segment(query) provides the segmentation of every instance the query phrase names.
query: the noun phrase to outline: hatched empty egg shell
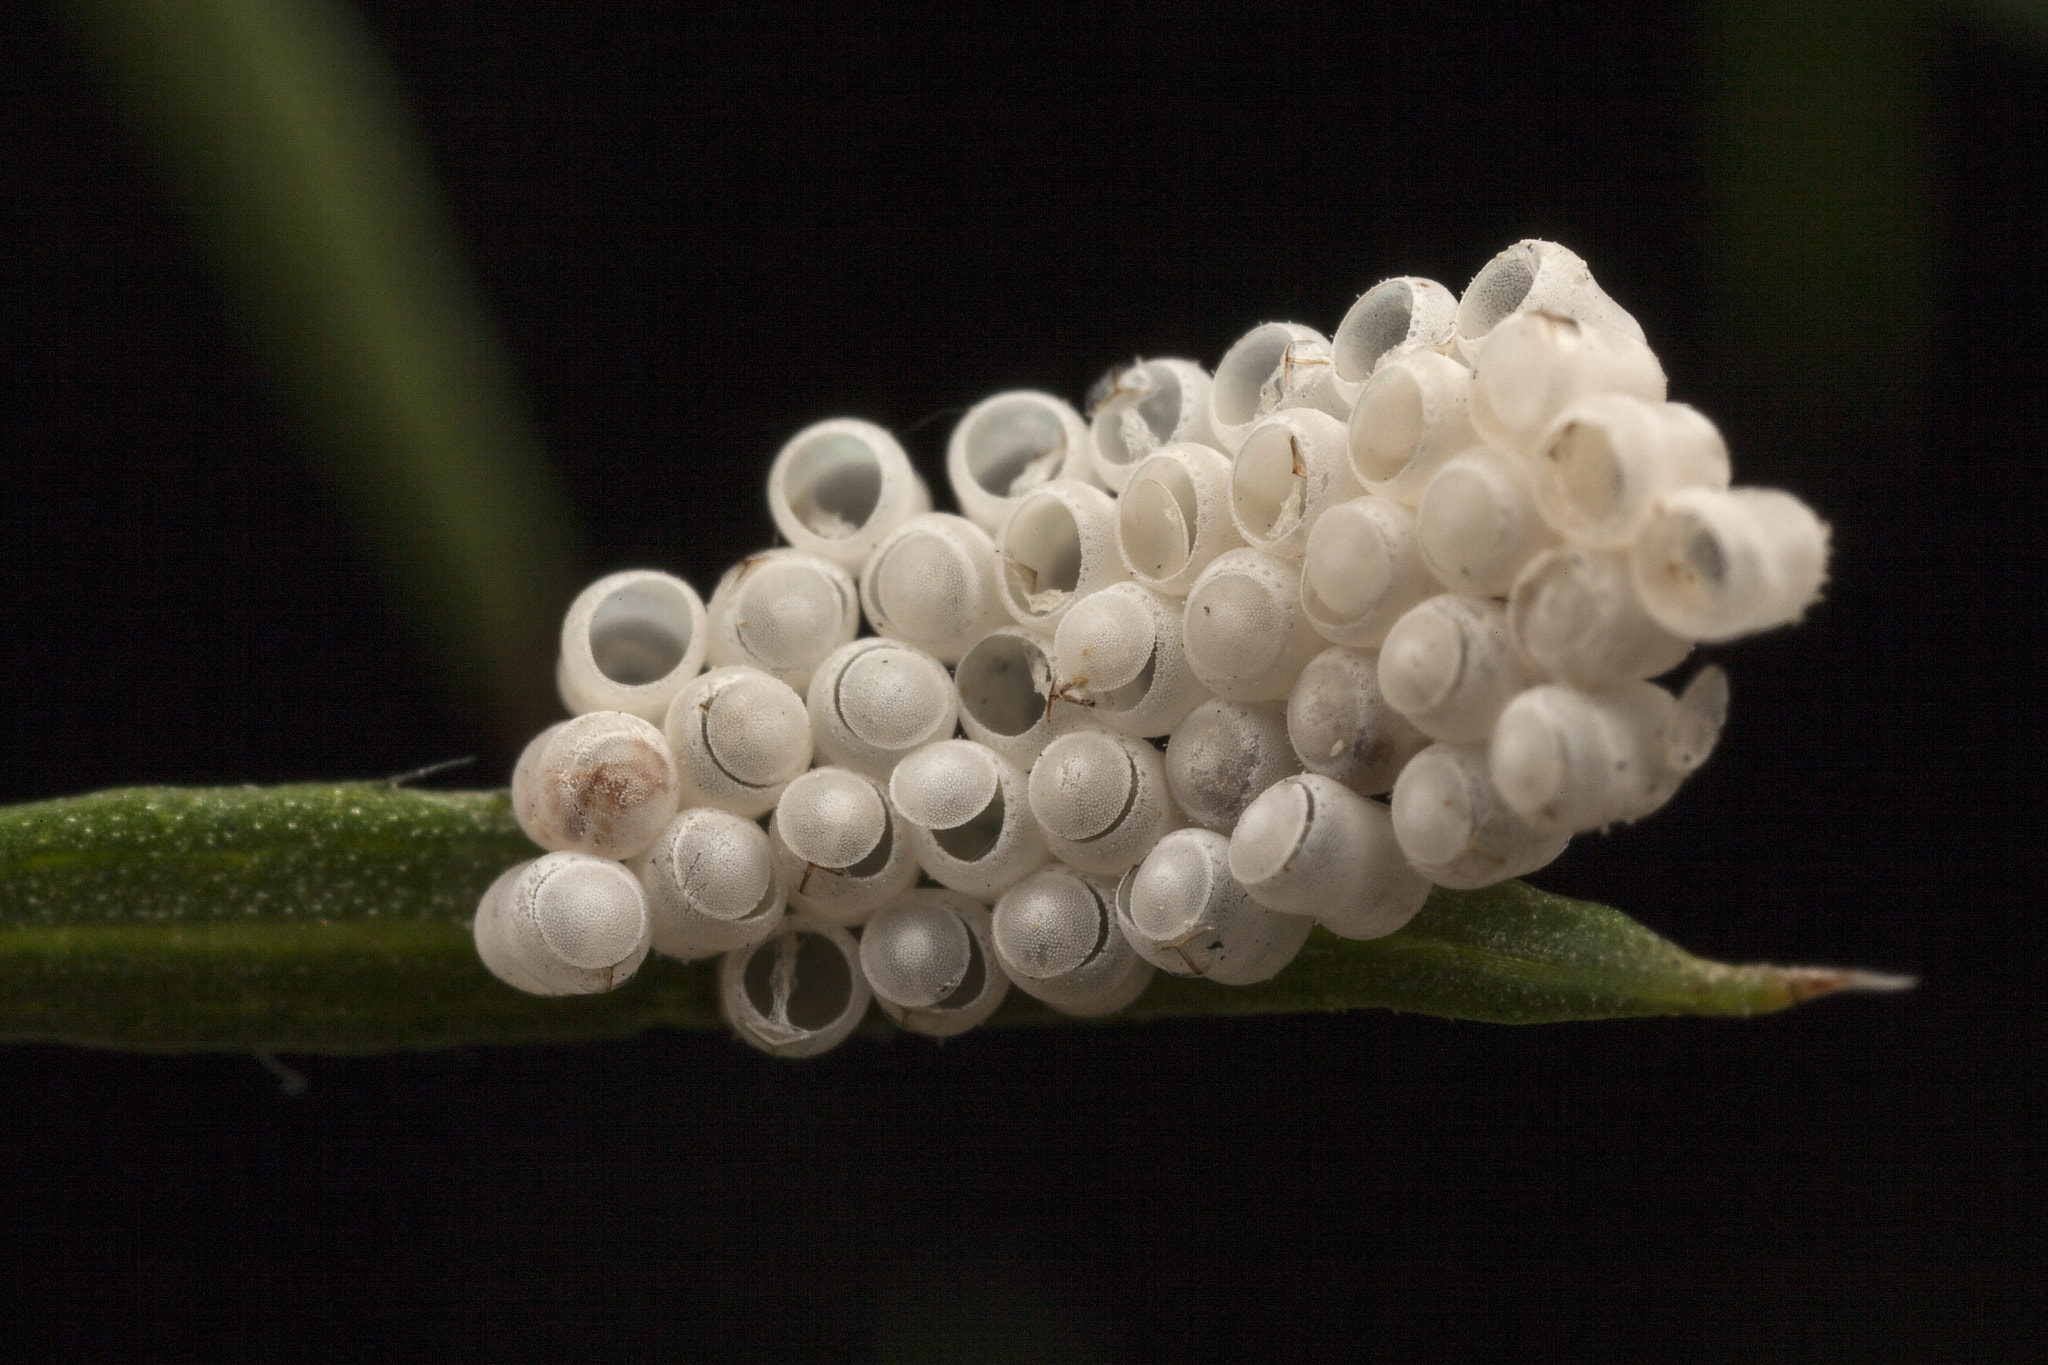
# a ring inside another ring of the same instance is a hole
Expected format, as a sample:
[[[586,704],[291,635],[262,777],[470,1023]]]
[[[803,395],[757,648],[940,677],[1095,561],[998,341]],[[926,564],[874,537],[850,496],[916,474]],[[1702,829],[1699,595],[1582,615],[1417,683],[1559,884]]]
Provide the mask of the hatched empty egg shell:
[[[1330,341],[1338,391],[1354,406],[1366,382],[1381,364],[1419,349],[1447,353],[1455,341],[1458,295],[1433,280],[1410,276],[1384,280],[1360,297],[1346,313]]]
[[[562,629],[557,674],[558,689],[568,710],[577,713],[604,710],[627,712],[659,725],[673,696],[703,667],[707,646],[707,612],[696,591],[680,579],[654,570],[631,570],[603,577],[582,590],[566,613]]]
[[[717,972],[720,1003],[726,1019],[745,1042],[772,1055],[793,1059],[814,1056],[834,1048],[850,1036],[867,1012],[872,995],[860,965],[858,943],[843,927],[813,916],[793,913],[766,940],[721,956]]]
[[[991,633],[967,652],[955,669],[954,679],[959,701],[959,721],[968,738],[980,742],[1027,772],[1053,737],[1091,723],[1088,709],[1072,705],[1054,705],[1055,689],[1050,640],[1012,625]]]
[[[1473,375],[1464,365],[1434,352],[1413,352],[1382,365],[1367,383],[1348,422],[1347,445],[1352,471],[1364,490],[1414,507],[1438,469],[1451,457],[1479,441],[1467,410]]]
[[[1125,491],[1135,469],[1156,451],[1179,442],[1214,447],[1218,444],[1210,414],[1211,376],[1197,364],[1180,359],[1151,359],[1112,369],[1098,387],[1089,414],[1094,480],[1119,495]]]
[[[1261,421],[1247,436],[1232,467],[1231,500],[1232,517],[1244,541],[1252,548],[1284,558],[1301,557],[1313,526],[1326,510],[1363,493],[1350,467],[1345,424],[1325,413],[1311,409],[1288,409]]]
[[[932,510],[929,492],[894,437],[877,425],[856,419],[840,418],[817,423],[795,435],[775,458],[769,473],[769,510],[778,529],[792,546],[856,570],[888,533],[913,516]]]
[[[1641,326],[1596,283],[1586,262],[1561,244],[1526,238],[1503,250],[1483,266],[1462,293],[1456,318],[1457,346],[1467,357],[1477,354],[1493,330],[1511,318],[1531,312],[1543,312],[1607,327],[1640,342],[1644,338]]]
[[[1279,410],[1302,407],[1317,409],[1342,420],[1352,408],[1341,391],[1332,365],[1329,341],[1312,328],[1297,323],[1277,322],[1257,326],[1234,343],[1218,364],[1210,391],[1210,413],[1217,441],[1226,453],[1236,455],[1255,426]]]
[[[1796,622],[1817,599],[1826,578],[1830,529],[1798,499],[1777,489],[1695,487],[1678,490],[1664,497],[1639,535],[1631,553],[1631,580],[1641,603],[1663,628],[1685,638],[1718,642]]]
[[[1245,545],[1233,518],[1230,505],[1231,461],[1221,453],[1203,446],[1179,444],[1162,448],[1137,468],[1118,499],[1116,529],[1118,552],[1130,574],[1143,585],[1168,596],[1184,597],[1199,574],[1220,554]]]
[[[947,477],[965,517],[990,535],[998,531],[1020,498],[1057,479],[1097,481],[1089,433],[1079,413],[1063,400],[1044,392],[1020,390],[996,394],[972,406],[953,430],[947,446]]]
[[[1073,480],[1059,480],[1030,493],[1013,507],[998,536],[1004,607],[1020,626],[1051,636],[1063,615],[1078,600],[1128,576],[1116,543],[1116,510],[1114,500],[1099,488]]]
[[[1578,545],[1619,550],[1631,545],[1664,496],[1684,487],[1727,488],[1731,474],[1729,454],[1719,431],[1701,414],[1685,404],[1650,402],[1617,393],[1601,393],[1566,407],[1537,442],[1533,490],[1540,513],[1556,531]]]

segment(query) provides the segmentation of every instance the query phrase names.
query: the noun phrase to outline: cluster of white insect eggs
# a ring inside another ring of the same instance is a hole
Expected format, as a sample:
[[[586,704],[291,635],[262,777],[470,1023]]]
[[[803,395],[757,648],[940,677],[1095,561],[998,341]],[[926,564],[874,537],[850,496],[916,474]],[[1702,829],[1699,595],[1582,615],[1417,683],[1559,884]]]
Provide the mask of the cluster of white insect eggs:
[[[1082,412],[1046,392],[1008,391],[973,406],[950,435],[945,466],[960,513],[933,512],[931,495],[890,433],[853,418],[816,423],[784,446],[768,475],[769,509],[786,545],[741,559],[703,602],[687,583],[653,570],[611,574],[580,594],[564,621],[557,683],[572,717],[535,737],[514,773],[512,807],[545,856],[507,871],[484,895],[475,923],[479,955],[507,983],[543,995],[616,988],[651,951],[686,960],[717,955],[722,1008],[743,1039],[780,1056],[813,1056],[849,1035],[873,1001],[902,1028],[945,1037],[988,1019],[1012,986],[1069,1014],[1110,1014],[1134,1002],[1157,970],[1235,985],[1268,979],[1291,962],[1315,925],[1358,940],[1397,932],[1437,886],[1477,887],[1543,867],[1578,833],[1652,813],[1713,750],[1729,704],[1725,674],[1705,667],[1676,696],[1650,680],[1681,665],[1693,647],[1796,621],[1826,578],[1827,528],[1790,494],[1731,487],[1728,451],[1709,420],[1667,397],[1665,374],[1638,327],[1564,247],[1524,240],[1489,261],[1461,296],[1426,278],[1391,278],[1361,296],[1329,338],[1297,322],[1254,327],[1209,371],[1186,359],[1146,358],[1105,375]]]

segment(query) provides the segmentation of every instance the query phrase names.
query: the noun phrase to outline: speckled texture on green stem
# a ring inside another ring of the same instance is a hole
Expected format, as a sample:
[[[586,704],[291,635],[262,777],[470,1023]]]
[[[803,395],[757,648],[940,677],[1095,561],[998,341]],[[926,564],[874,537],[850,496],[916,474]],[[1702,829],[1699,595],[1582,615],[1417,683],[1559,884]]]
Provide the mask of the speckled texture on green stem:
[[[539,1000],[499,984],[478,962],[467,927],[480,893],[502,869],[537,852],[518,831],[503,793],[432,793],[367,782],[217,789],[135,788],[0,809],[0,1037],[136,1049],[350,1052],[621,1036],[651,1027],[721,1028],[710,964],[651,959],[635,980],[608,996]],[[1838,989],[1897,984],[1856,972],[1716,965],[1688,954],[1616,911],[1512,882],[1480,892],[1438,892],[1408,929],[1385,939],[1357,944],[1317,931],[1295,964],[1270,983],[1238,988],[1160,977],[1128,1017],[1226,1015],[1381,1007],[1466,1019],[1520,1023],[1659,1014],[1745,1014],[1773,1010]],[[1015,991],[997,1023],[1051,1023],[1062,1019]]]

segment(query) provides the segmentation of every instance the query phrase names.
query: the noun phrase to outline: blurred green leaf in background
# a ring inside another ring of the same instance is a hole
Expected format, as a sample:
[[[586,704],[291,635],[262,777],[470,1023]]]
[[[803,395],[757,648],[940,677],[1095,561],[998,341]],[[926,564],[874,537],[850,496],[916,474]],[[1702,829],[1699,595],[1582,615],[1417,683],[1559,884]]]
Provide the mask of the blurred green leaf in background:
[[[431,167],[389,71],[350,9],[327,0],[70,0],[78,28],[165,169],[304,423],[306,435],[378,549],[391,590],[464,705],[488,709],[497,740],[512,751],[558,713],[550,670],[559,614],[579,583],[574,520],[453,237]]]

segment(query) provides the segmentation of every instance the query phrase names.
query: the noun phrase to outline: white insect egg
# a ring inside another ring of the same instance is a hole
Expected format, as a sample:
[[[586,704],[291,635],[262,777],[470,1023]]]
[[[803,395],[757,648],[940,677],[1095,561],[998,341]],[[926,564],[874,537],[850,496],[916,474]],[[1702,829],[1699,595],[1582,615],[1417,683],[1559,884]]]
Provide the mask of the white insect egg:
[[[973,644],[1008,621],[998,586],[998,558],[989,534],[967,519],[943,513],[930,513],[911,519],[884,539],[859,575],[860,601],[877,634],[914,645],[946,663],[955,663]]]
[[[987,747],[1027,771],[1054,736],[1090,723],[1088,709],[1072,704],[1054,705],[1053,668],[1049,657],[1050,643],[1042,636],[1011,625],[993,632],[968,651],[955,668],[954,679],[959,701],[959,721],[967,737]]]
[[[473,938],[480,959],[489,971],[502,982],[530,994],[541,995],[555,994],[525,964],[512,942],[504,908],[507,893],[535,860],[527,860],[516,864],[499,874],[480,899],[472,927]]]
[[[1245,545],[1232,516],[1230,492],[1232,468],[1229,458],[1206,446],[1183,443],[1160,448],[1131,474],[1117,502],[1117,544],[1124,565],[1139,583],[1170,596],[1183,597],[1195,579],[1219,554]]]
[[[1277,781],[1302,769],[1290,741],[1284,711],[1276,705],[1243,703],[1217,699],[1198,706],[1172,736],[1163,761],[1168,788],[1176,805],[1188,819],[1203,827],[1227,833],[1256,796]]]
[[[1524,659],[1542,676],[1590,690],[1657,675],[1677,666],[1691,650],[1691,641],[1664,628],[1653,618],[1631,584],[1627,555],[1560,545],[1544,552],[1524,568],[1510,593],[1507,617],[1514,644]]]
[[[1363,493],[1350,467],[1346,424],[1316,409],[1286,409],[1263,420],[1246,436],[1232,469],[1231,514],[1240,534],[1250,547],[1284,558],[1299,558],[1314,524],[1328,509]]]
[[[1220,448],[1235,455],[1255,425],[1276,411],[1309,406],[1341,419],[1349,414],[1350,406],[1339,389],[1331,363],[1330,343],[1318,332],[1302,324],[1275,322],[1258,325],[1233,344],[1216,367],[1210,392],[1210,415]]]
[[[1468,409],[1474,428],[1490,442],[1524,455],[1534,455],[1542,434],[1565,408],[1586,397],[1606,392],[1657,403],[1666,397],[1666,378],[1656,356],[1640,339],[1606,327],[1547,312],[1528,312],[1515,315],[1494,329],[1475,359]]]
[[[927,744],[951,736],[957,720],[958,697],[946,668],[926,652],[893,640],[871,637],[853,641],[826,657],[812,679],[806,698],[817,754],[821,760],[883,779],[903,756]]]
[[[956,892],[927,889],[907,893],[879,912],[862,931],[860,947],[861,966],[878,1003],[891,1019],[906,1030],[934,1037],[956,1036],[988,1020],[1004,1000],[1010,984],[993,949],[988,908]]]
[[[1105,390],[1090,412],[1090,438],[1096,481],[1115,492],[1124,492],[1136,468],[1158,450],[1175,443],[1218,446],[1210,415],[1211,375],[1197,364],[1182,359],[1150,359],[1113,371]]]
[[[1018,624],[1049,636],[1075,601],[1129,576],[1116,546],[1116,506],[1113,499],[1099,488],[1073,480],[1059,480],[1027,495],[1015,505],[997,537],[1004,607]]]
[[[1434,744],[1415,757],[1403,770],[1392,792],[1392,818],[1395,835],[1407,860],[1432,883],[1456,889],[1474,889],[1533,872],[1553,861],[1568,844],[1569,834],[1538,831],[1518,816],[1491,782],[1485,746]]]
[[[1453,742],[1483,740],[1503,706],[1532,680],[1510,644],[1506,613],[1495,603],[1453,594],[1441,594],[1418,605],[1394,625],[1379,654],[1379,683],[1387,702],[1433,739]]]
[[[932,510],[929,492],[896,439],[874,423],[841,417],[818,423],[802,430],[781,449],[771,466],[768,485],[769,511],[780,533],[797,549],[826,558],[849,569],[858,569],[885,535],[911,517]]]
[[[914,883],[919,868],[881,783],[843,768],[821,767],[804,774],[789,785],[769,822],[768,833],[775,855],[777,872],[793,908],[848,926],[859,924]]]
[[[1412,506],[1417,505],[1434,473],[1452,456],[1481,441],[1467,413],[1472,374],[1463,364],[1435,352],[1413,352],[1382,364],[1366,384],[1348,422],[1347,443],[1352,470],[1364,490]]]
[[[521,760],[529,775],[514,798],[514,813],[527,837],[549,851],[575,851],[619,860],[642,853],[678,811],[679,781],[675,763],[661,731],[643,719],[620,712],[598,711],[578,716],[551,729],[531,766]]]
[[[1338,781],[1362,795],[1377,795],[1390,790],[1402,766],[1431,742],[1427,736],[1387,701],[1379,688],[1379,651],[1333,647],[1318,655],[1303,670],[1288,701],[1286,716],[1287,736],[1303,769]]]
[[[1642,603],[1665,629],[1699,640],[1722,641],[1797,621],[1818,598],[1827,573],[1830,530],[1807,506],[1787,492],[1760,488],[1687,488],[1666,495],[1640,533],[1631,555],[1632,580]]]
[[[913,827],[928,830],[954,830],[993,813],[1000,817],[1003,800],[1004,762],[987,748],[969,740],[953,739],[926,746],[899,763],[891,776],[889,789],[899,814]]]
[[[954,890],[991,900],[1014,882],[1043,865],[1051,857],[1031,810],[1024,771],[972,740],[947,740],[924,747],[901,761],[891,775],[889,789],[917,862],[932,879]]]
[[[1370,939],[1393,933],[1412,919],[1429,895],[1432,884],[1408,864],[1396,840],[1389,810],[1327,777],[1303,773],[1274,784],[1251,803],[1228,839],[1230,874],[1255,901],[1273,910],[1312,918],[1343,938]]]
[[[1385,497],[1368,495],[1338,504],[1318,520],[1309,537],[1302,562],[1301,607],[1311,627],[1325,641],[1355,648],[1376,647],[1399,618],[1414,606],[1440,589],[1421,556],[1415,510]]]
[[[859,944],[843,927],[811,915],[791,914],[767,940],[723,955],[717,970],[720,1002],[726,1019],[744,1041],[765,1052],[788,1059],[815,1056],[836,1047],[856,1029],[866,1012],[872,996],[859,961]]]
[[[1331,349],[1338,390],[1354,404],[1371,374],[1385,361],[1418,350],[1446,353],[1454,342],[1458,297],[1443,285],[1422,277],[1393,277],[1374,286],[1351,306],[1332,337]]]
[[[860,603],[854,580],[845,569],[829,560],[793,549],[772,549],[747,556],[727,570],[716,587],[708,607],[710,637],[707,656],[713,667],[745,665],[765,671],[802,693],[819,663],[829,652],[854,639],[859,629]]]
[[[1138,954],[1170,975],[1204,978],[1228,985],[1250,984],[1270,979],[1295,959],[1314,924],[1311,918],[1272,911],[1253,900],[1228,872],[1229,839],[1214,831],[1190,828],[1169,833],[1118,885],[1116,900],[1119,927]]]
[[[473,933],[480,958],[499,980],[535,995],[599,994],[621,985],[636,973],[651,945],[651,925],[645,895],[638,880],[618,862],[578,853],[556,852],[515,866],[495,881],[480,903]]]
[[[955,427],[948,442],[947,475],[965,517],[992,535],[1023,496],[1056,479],[1093,480],[1096,476],[1092,445],[1083,418],[1067,402],[1044,392],[1017,390],[996,394],[972,406]]]
[[[713,807],[753,818],[769,813],[788,783],[810,766],[813,749],[811,722],[804,700],[789,685],[755,668],[737,666],[715,669],[694,680],[675,696],[665,720],[664,735],[677,764],[681,805]]]
[[[1156,969],[1136,952],[1115,922],[1115,882],[1056,865],[1032,874],[1005,892],[992,909],[991,938],[1006,975],[1022,991],[1066,1014],[1087,1017],[1115,1014],[1135,1001],[1150,983]]]
[[[1557,535],[1538,512],[1531,465],[1522,457],[1489,445],[1467,449],[1444,464],[1432,480],[1417,510],[1417,536],[1422,559],[1439,582],[1456,592],[1483,597],[1505,596],[1523,566],[1539,551],[1557,542]]]
[[[1171,795],[1162,758],[1152,746],[1129,736],[1088,728],[1055,739],[1029,773],[1027,790],[1030,809],[1054,858],[1080,871],[1106,875],[1119,874],[1140,860],[1160,837],[1181,823],[1181,814]]]
[[[974,960],[974,937],[953,907],[951,898],[912,894],[891,903],[863,928],[861,951],[863,971],[876,995],[901,1007],[931,1008],[962,988]]]
[[[787,896],[775,872],[771,842],[759,823],[728,811],[700,808],[681,811],[635,868],[648,897],[655,952],[685,961],[708,957],[762,941],[776,930],[783,918]]]
[[[538,793],[536,783],[540,770],[540,762],[554,736],[568,722],[564,721],[548,726],[528,741],[516,763],[510,783],[510,801],[515,819],[524,832],[533,826],[539,817],[535,803]]]
[[[1054,640],[1055,687],[1058,698],[1087,707],[1097,722],[1132,736],[1151,737],[1167,735],[1209,694],[1187,663],[1182,638],[1182,603],[1129,581],[1113,585],[1079,602],[1063,617]]]
[[[1666,737],[1672,729],[1678,706],[1671,694],[1648,682],[1629,682],[1594,693],[1556,684],[1537,686],[1519,695],[1503,712],[1490,739],[1488,754],[1492,783],[1518,814],[1534,828],[1578,832],[1642,818],[1668,802],[1685,774],[1668,764]]]
[[[1533,487],[1539,512],[1552,527],[1576,544],[1609,549],[1627,548],[1664,495],[1685,487],[1727,488],[1731,473],[1729,454],[1721,435],[1709,420],[1686,404],[1651,402],[1621,394],[1602,394],[1573,403],[1562,412],[1537,442]]]
[[[1282,700],[1287,696],[1300,669],[1326,644],[1311,625],[1301,603],[1302,564],[1298,561],[1284,560],[1248,548],[1226,552],[1208,566],[1191,587],[1183,613],[1183,649],[1196,677],[1219,698],[1242,701]]]
[[[1640,325],[1596,284],[1584,259],[1556,243],[1526,238],[1499,253],[1481,268],[1462,294],[1457,314],[1457,345],[1468,355],[1476,353],[1489,334],[1507,319],[1529,312],[1546,312],[1609,327],[1641,341],[1644,337]]]
[[[571,853],[554,853],[533,861],[507,888],[499,906],[511,943],[527,970],[553,994],[598,993],[616,988],[634,976],[651,947],[651,926],[642,889],[630,872],[612,860]]]
[[[683,580],[652,570],[631,570],[603,577],[582,590],[569,608],[562,627],[557,670],[558,689],[567,708],[576,714],[601,710],[622,711],[659,724],[673,695],[703,668],[707,648],[706,609],[698,594]]]

